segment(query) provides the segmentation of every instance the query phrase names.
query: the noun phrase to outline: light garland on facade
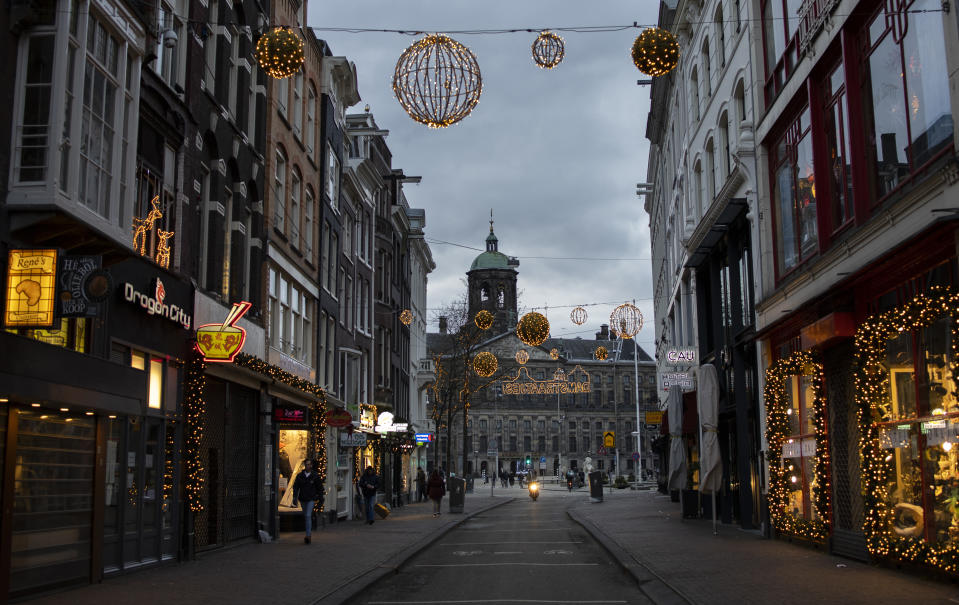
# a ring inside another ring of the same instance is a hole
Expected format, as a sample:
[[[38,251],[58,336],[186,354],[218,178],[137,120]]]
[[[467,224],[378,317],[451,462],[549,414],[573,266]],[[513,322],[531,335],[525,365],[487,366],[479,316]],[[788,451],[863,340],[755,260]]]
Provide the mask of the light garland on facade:
[[[827,412],[824,391],[823,366],[810,352],[801,351],[776,362],[766,370],[764,393],[767,411],[767,441],[769,445],[769,512],[772,523],[778,533],[821,542],[825,542],[829,538],[831,513],[830,459],[827,429]],[[812,380],[815,437],[816,441],[814,467],[817,484],[813,489],[813,502],[819,518],[810,520],[794,516],[787,510],[790,488],[788,472],[781,463],[784,444],[789,435],[789,410],[791,406],[790,377],[796,375],[811,376]]]
[[[532,57],[537,66],[546,69],[551,69],[557,66],[563,61],[565,54],[565,44],[563,39],[556,34],[550,31],[542,31],[532,44]]]
[[[297,389],[312,396],[310,402],[310,410],[311,418],[308,437],[308,450],[312,453],[317,465],[317,472],[323,481],[326,480],[328,469],[328,458],[326,442],[326,421],[327,403],[325,391],[318,385],[294,375],[257,357],[243,353],[239,353],[234,360],[234,364],[270,378],[274,381]]]
[[[416,41],[403,52],[396,63],[393,79],[393,91],[399,103],[412,119],[431,128],[445,128],[466,118],[478,103],[482,92],[482,78],[476,57],[467,47],[447,36],[440,34],[430,34]]]
[[[487,310],[480,310],[475,314],[474,321],[475,325],[482,330],[487,330],[493,325],[494,317],[492,313]]]
[[[578,306],[572,310],[570,314],[570,318],[573,323],[577,325],[582,325],[586,322],[588,318],[588,314],[585,308]]]
[[[290,28],[277,27],[261,36],[256,45],[255,56],[259,65],[267,74],[276,79],[291,77],[299,71],[303,65],[305,56],[303,39]]]
[[[644,74],[655,77],[665,75],[674,69],[678,63],[680,52],[680,47],[674,35],[666,29],[654,27],[645,30],[636,38],[632,47],[632,56],[634,64]]]
[[[412,313],[409,309],[405,309],[399,316],[400,322],[408,326],[412,323],[413,317]]]
[[[194,513],[203,512],[202,494],[205,480],[202,458],[202,442],[206,417],[203,395],[205,383],[205,364],[197,354],[186,363],[184,386],[184,401],[183,405],[185,421],[184,467],[186,499],[189,510]]]
[[[863,526],[868,550],[875,557],[923,564],[954,575],[959,573],[959,547],[941,542],[930,543],[921,538],[897,536],[891,529],[895,511],[888,505],[889,481],[895,470],[880,443],[881,408],[891,400],[889,373],[884,364],[888,341],[908,332],[925,328],[946,315],[954,318],[951,337],[951,355],[950,368],[954,377],[959,369],[959,330],[954,319],[959,317],[959,294],[940,288],[932,288],[928,294],[920,294],[908,303],[896,309],[869,317],[857,330],[855,338],[856,369],[855,388],[859,426],[865,520]]]
[[[594,355],[597,360],[604,361],[608,359],[609,354],[607,348],[603,346],[599,346],[594,350]]]
[[[498,367],[498,361],[495,355],[488,351],[484,351],[477,354],[474,358],[472,363],[474,371],[481,377],[490,377],[495,373]]]
[[[618,338],[625,339],[632,339],[643,328],[643,316],[640,310],[634,305],[630,303],[625,303],[615,308],[610,316],[610,329]]]
[[[525,344],[533,347],[541,345],[549,336],[550,332],[550,327],[549,322],[545,316],[537,312],[529,312],[524,315],[517,324],[516,333],[519,339]]]
[[[523,365],[529,360],[530,356],[528,352],[524,349],[520,349],[522,350],[517,351],[515,355],[515,359],[518,364]]]

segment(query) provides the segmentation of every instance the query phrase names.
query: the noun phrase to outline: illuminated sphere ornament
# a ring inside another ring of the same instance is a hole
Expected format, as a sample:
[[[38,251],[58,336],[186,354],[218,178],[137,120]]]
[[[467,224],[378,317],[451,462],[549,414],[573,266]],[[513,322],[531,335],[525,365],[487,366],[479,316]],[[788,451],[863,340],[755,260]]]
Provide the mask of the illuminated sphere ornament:
[[[644,74],[655,77],[665,75],[674,69],[678,63],[680,52],[680,47],[674,35],[667,30],[659,28],[646,28],[635,40],[632,49],[632,56],[634,64]]]
[[[486,310],[481,310],[474,316],[474,322],[477,327],[483,330],[487,330],[493,325],[494,317],[492,313]]]
[[[468,48],[449,37],[441,34],[432,34],[419,39],[406,49],[397,61],[393,79],[393,90],[398,101],[412,119],[433,128],[445,128],[467,117],[479,101],[482,91],[482,78],[476,57]]]
[[[551,349],[549,354],[550,354],[551,359],[556,360],[559,358],[559,353],[558,349],[554,348],[552,349]]]
[[[534,61],[539,68],[551,69],[557,66],[564,59],[565,53],[565,45],[563,39],[555,33],[548,31],[541,32],[532,45],[532,54]]]
[[[485,351],[476,355],[473,360],[473,366],[474,370],[479,376],[486,377],[492,376],[496,371],[498,367],[498,362],[496,357],[492,352]]]
[[[277,27],[261,36],[257,43],[255,54],[259,66],[270,76],[277,79],[282,79],[292,76],[300,70],[304,61],[304,43],[301,37],[289,28]]]
[[[639,309],[630,303],[626,303],[615,308],[610,316],[610,328],[617,337],[624,339],[628,339],[632,338],[642,329],[643,323],[643,316]]]
[[[587,321],[588,317],[587,311],[582,307],[578,306],[571,311],[570,318],[573,323],[577,325],[583,325]]]
[[[515,355],[515,359],[520,365],[524,365],[528,361],[530,357],[529,353],[524,349],[520,349]]]
[[[409,309],[406,309],[400,314],[399,318],[402,323],[407,326],[411,324],[413,319],[413,315]]]
[[[536,312],[531,312],[524,315],[517,324],[516,331],[517,335],[521,341],[529,346],[538,346],[544,342],[549,336],[550,327],[547,318],[543,315]]]
[[[595,349],[594,353],[596,360],[604,361],[608,359],[608,352],[607,348],[603,346],[600,346]]]

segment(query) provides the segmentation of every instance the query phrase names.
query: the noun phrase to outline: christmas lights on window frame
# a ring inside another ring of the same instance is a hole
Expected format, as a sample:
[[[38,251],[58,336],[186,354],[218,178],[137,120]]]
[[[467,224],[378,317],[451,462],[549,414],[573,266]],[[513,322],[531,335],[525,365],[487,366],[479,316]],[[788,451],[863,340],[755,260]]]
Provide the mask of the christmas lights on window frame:
[[[831,464],[827,424],[827,408],[825,395],[822,363],[810,351],[800,351],[776,362],[767,369],[765,375],[764,399],[766,404],[767,426],[766,436],[769,447],[769,510],[772,523],[778,533],[823,543],[827,540],[831,532],[832,505],[831,500]],[[818,484],[813,488],[812,503],[818,515],[817,519],[804,519],[790,514],[788,510],[790,483],[787,470],[782,464],[783,447],[790,434],[789,420],[791,404],[790,377],[797,376],[811,376],[813,400],[812,404],[815,439],[814,471]]]
[[[867,548],[872,556],[881,559],[922,564],[953,575],[959,575],[959,546],[940,542],[932,543],[920,537],[899,537],[892,529],[895,511],[888,503],[888,482],[895,469],[880,441],[880,423],[882,419],[882,407],[891,397],[889,373],[884,363],[888,342],[907,332],[920,330],[947,316],[952,317],[951,349],[953,372],[959,356],[959,293],[935,286],[927,293],[921,293],[907,303],[895,309],[868,317],[857,329],[855,337],[855,388],[860,438],[860,456],[865,518],[863,525]]]

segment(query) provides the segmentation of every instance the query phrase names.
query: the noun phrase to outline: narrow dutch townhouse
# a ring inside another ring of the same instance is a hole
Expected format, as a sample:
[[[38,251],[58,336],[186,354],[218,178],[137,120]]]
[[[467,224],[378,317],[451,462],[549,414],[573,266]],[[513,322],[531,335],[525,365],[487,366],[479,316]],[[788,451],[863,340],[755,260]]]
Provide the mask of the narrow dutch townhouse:
[[[957,201],[959,194],[956,124],[959,42],[954,9],[930,0],[885,3],[863,0],[808,0],[798,4],[767,0],[755,24],[751,59],[758,85],[753,94],[759,163],[757,177],[762,293],[756,306],[768,419],[769,511],[775,533],[825,544],[831,552],[857,558],[907,562],[955,574],[954,560],[959,550],[959,514],[952,505],[952,486],[959,477],[959,399],[955,388],[957,290]]]
[[[713,365],[719,378],[718,435],[723,458],[717,511],[723,522],[758,528],[764,519],[763,464],[760,455],[764,425],[759,393],[753,310],[758,209],[752,110],[753,75],[749,70],[752,6],[740,0],[697,2],[681,0],[673,6],[661,4],[659,25],[675,34],[683,51],[676,70],[652,81],[647,137],[651,143],[647,173],[653,189],[645,201],[652,235],[656,353],[664,409],[667,386],[677,383],[684,392],[680,433],[687,451],[689,475],[681,488],[696,502],[686,514],[700,515],[698,470],[700,430],[697,414],[698,379],[701,365]],[[667,424],[674,428],[680,420],[667,417]],[[664,484],[666,467],[659,476]]]

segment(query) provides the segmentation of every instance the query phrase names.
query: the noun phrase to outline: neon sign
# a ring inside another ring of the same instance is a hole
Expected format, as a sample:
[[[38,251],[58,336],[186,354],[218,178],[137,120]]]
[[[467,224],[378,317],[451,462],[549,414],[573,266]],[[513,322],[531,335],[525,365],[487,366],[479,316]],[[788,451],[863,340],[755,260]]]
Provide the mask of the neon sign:
[[[246,330],[234,325],[251,307],[253,303],[245,302],[234,304],[225,321],[220,324],[207,324],[198,328],[196,334],[196,345],[204,360],[210,362],[232,362],[237,354],[241,351],[246,339]]]

